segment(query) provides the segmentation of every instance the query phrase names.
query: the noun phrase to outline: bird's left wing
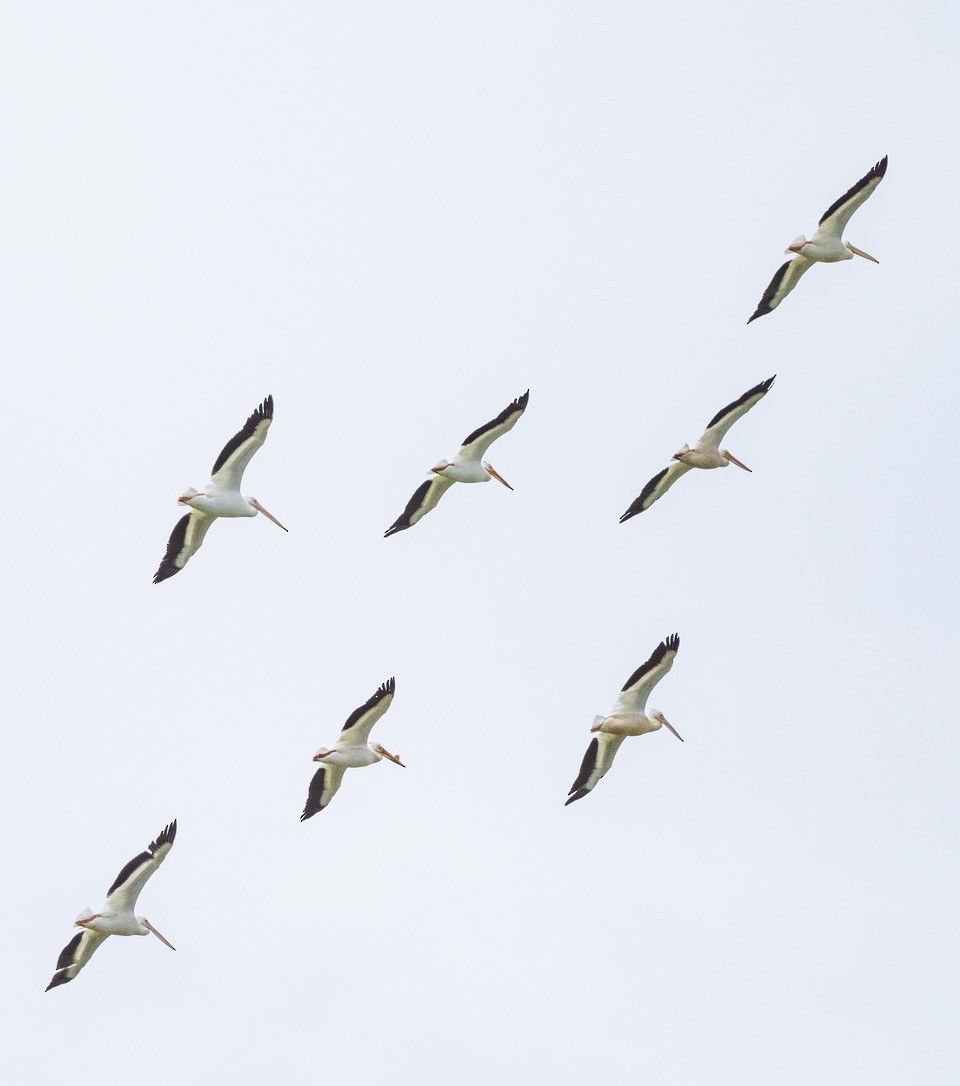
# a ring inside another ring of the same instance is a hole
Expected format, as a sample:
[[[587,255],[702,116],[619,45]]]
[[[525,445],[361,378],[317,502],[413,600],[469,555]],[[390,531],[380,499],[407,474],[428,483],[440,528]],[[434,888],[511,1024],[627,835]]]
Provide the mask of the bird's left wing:
[[[802,275],[812,266],[813,261],[799,254],[783,264],[775,274],[763,295],[755,311],[748,320],[748,324],[775,309],[794,288]]]
[[[643,712],[650,693],[659,681],[668,673],[672,666],[679,647],[679,635],[675,633],[664,639],[653,652],[648,660],[635,671],[626,682],[618,698],[616,705],[618,709],[630,712]]]
[[[362,746],[366,744],[372,727],[388,709],[392,703],[395,691],[395,679],[391,677],[377,689],[375,693],[361,706],[351,713],[341,731],[337,746]]]
[[[166,552],[153,578],[153,583],[157,584],[173,576],[181,570],[201,545],[207,531],[216,518],[198,510],[190,510],[175,526],[168,541]]]
[[[76,934],[61,952],[58,959],[55,972],[45,991],[69,982],[74,979],[100,945],[108,938],[108,934],[86,929]]]
[[[714,449],[718,449],[720,444],[730,427],[766,395],[774,382],[776,375],[754,386],[737,399],[719,411],[710,421],[699,442],[700,446],[709,446]]]
[[[625,737],[621,735],[615,735],[599,732],[591,740],[583,759],[579,773],[569,791],[565,806],[586,796],[597,784],[609,769],[619,748]]]
[[[464,441],[458,453],[459,460],[480,460],[493,441],[511,429],[524,412],[528,403],[529,390],[516,399],[509,405],[493,420],[473,431]]]
[[[150,844],[147,849],[128,862],[120,872],[109,890],[104,912],[120,912],[134,909],[137,898],[144,885],[161,864],[172,846],[177,833],[177,824],[175,819]]]
[[[878,162],[854,185],[828,208],[819,221],[817,234],[840,237],[853,213],[868,199],[884,177],[887,167],[888,158],[886,156]]]
[[[249,417],[242,428],[224,446],[213,467],[211,481],[213,487],[224,490],[239,490],[243,473],[254,453],[263,445],[269,428],[272,423],[274,407],[272,395],[268,395]]]
[[[308,795],[300,820],[305,821],[326,807],[338,790],[346,771],[346,767],[329,764],[322,764],[313,777],[309,786]]]
[[[437,473],[433,473],[430,478],[423,482],[408,502],[403,512],[384,534],[384,539],[413,526],[437,505],[443,495],[455,481]]]
[[[649,481],[628,509],[620,518],[619,522],[623,523],[650,507],[657,500],[683,475],[692,468],[688,465],[675,460],[669,466],[660,472]]]

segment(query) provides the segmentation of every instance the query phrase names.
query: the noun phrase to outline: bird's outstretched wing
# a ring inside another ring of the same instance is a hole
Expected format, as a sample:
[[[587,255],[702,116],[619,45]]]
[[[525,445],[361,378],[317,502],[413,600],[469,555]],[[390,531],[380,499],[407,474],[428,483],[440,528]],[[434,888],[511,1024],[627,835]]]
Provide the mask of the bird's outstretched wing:
[[[755,311],[749,319],[748,324],[775,309],[794,288],[802,275],[811,267],[814,262],[799,254],[786,262],[778,269],[763,295]]]
[[[340,787],[346,768],[342,766],[322,764],[313,777],[309,786],[308,795],[300,820],[304,821],[321,811],[328,805]]]
[[[198,510],[192,510],[177,522],[170,536],[165,554],[153,578],[153,583],[157,584],[173,576],[183,568],[195,552],[199,549],[210,526],[216,518]]]
[[[853,214],[872,194],[883,178],[887,169],[888,157],[884,156],[854,185],[825,211],[818,224],[818,234],[840,237]]]
[[[458,453],[458,458],[462,460],[480,460],[493,442],[513,427],[524,412],[529,401],[529,388],[525,393],[513,401],[494,419],[473,431],[464,441]]]
[[[737,399],[722,409],[712,418],[700,439],[699,445],[719,449],[720,443],[733,424],[745,414],[763,398],[772,386],[776,375],[754,386]]]
[[[177,822],[175,820],[166,826],[148,848],[129,861],[120,872],[109,889],[105,908],[106,912],[121,912],[134,910],[138,896],[146,882],[154,873],[166,857],[175,839],[177,830]]]
[[[272,423],[274,406],[272,396],[268,395],[249,417],[242,428],[224,446],[213,467],[211,481],[212,487],[225,490],[239,490],[243,473],[254,453],[263,445],[269,428]]]
[[[650,480],[628,509],[620,518],[620,523],[623,523],[647,509],[655,502],[683,475],[692,468],[688,465],[675,460]]]
[[[343,726],[337,745],[338,749],[344,746],[365,746],[373,726],[383,715],[391,705],[395,692],[395,679],[391,677],[377,689],[377,690],[364,704],[353,711]]]
[[[49,990],[73,980],[90,959],[98,947],[108,938],[107,934],[87,929],[76,934],[62,951],[58,959],[55,972],[45,991]]]
[[[414,492],[403,512],[384,534],[384,539],[411,527],[417,523],[429,512],[433,509],[455,480],[449,479],[442,475],[434,473]]]
[[[583,759],[579,773],[569,791],[565,806],[582,798],[592,791],[612,765],[615,756],[625,737],[621,735],[614,735],[599,731],[591,740]]]
[[[647,661],[638,667],[624,685],[617,701],[617,709],[629,712],[644,712],[650,692],[671,669],[679,647],[679,635],[675,633],[664,639],[653,652]]]

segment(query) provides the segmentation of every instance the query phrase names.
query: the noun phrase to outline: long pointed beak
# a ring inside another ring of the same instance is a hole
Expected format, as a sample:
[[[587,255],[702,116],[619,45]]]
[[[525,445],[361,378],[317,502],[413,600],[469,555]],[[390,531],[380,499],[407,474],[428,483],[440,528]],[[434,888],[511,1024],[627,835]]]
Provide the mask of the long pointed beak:
[[[381,752],[383,757],[400,766],[406,768],[398,756],[390,753],[381,747]]]
[[[848,248],[855,254],[872,262],[880,264],[878,260],[867,253],[857,248],[851,244],[847,242]]]
[[[488,464],[487,469],[488,473],[495,479],[509,489],[513,490],[512,486],[503,479],[492,466]]]
[[[744,464],[735,458],[727,450],[723,454],[728,461],[745,470],[752,473],[752,469],[750,469]]]
[[[289,531],[255,499],[250,499],[250,504],[270,521],[285,531]]]
[[[175,950],[176,949],[158,930],[154,928],[150,922],[144,919],[144,925],[165,945],[171,949]]]
[[[682,742],[684,741],[682,738],[672,725],[663,716],[662,720],[664,725],[676,738]]]

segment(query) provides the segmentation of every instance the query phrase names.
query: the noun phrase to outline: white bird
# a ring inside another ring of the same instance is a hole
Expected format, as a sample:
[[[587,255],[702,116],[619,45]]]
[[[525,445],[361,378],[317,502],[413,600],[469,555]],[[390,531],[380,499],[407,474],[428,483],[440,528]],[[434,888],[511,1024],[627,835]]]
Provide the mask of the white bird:
[[[384,714],[392,703],[395,691],[395,680],[392,676],[361,706],[351,713],[341,731],[336,748],[321,747],[314,756],[313,761],[323,763],[311,781],[301,821],[304,821],[325,808],[339,789],[346,769],[371,765],[386,759],[404,768],[399,756],[390,753],[380,744],[367,742],[373,726]]]
[[[83,929],[68,943],[59,956],[55,972],[46,991],[73,980],[105,939],[110,935],[128,936],[153,934],[168,947],[175,949],[150,923],[145,917],[134,915],[137,899],[145,884],[164,860],[176,837],[177,823],[174,819],[146,849],[124,866],[108,891],[107,899],[100,912],[94,913],[89,908],[82,911],[74,923]]]
[[[671,668],[679,647],[679,636],[675,633],[662,641],[647,660],[628,679],[609,715],[595,717],[591,731],[596,733],[586,751],[579,773],[570,790],[565,806],[582,798],[592,791],[609,769],[624,738],[657,730],[664,726],[682,742],[681,737],[660,711],[655,710],[647,714],[645,710],[647,700],[652,690]]]
[[[178,498],[178,504],[188,506],[191,511],[178,522],[169,539],[165,555],[152,581],[156,584],[178,573],[201,545],[208,529],[216,518],[254,517],[259,513],[284,530],[288,530],[254,498],[242,496],[239,491],[243,474],[254,453],[263,445],[273,418],[273,397],[268,395],[263,402],[249,417],[243,427],[224,447],[214,465],[211,479],[202,493],[190,487]]]
[[[725,407],[712,418],[702,436],[693,448],[685,444],[673,457],[674,462],[651,479],[637,498],[620,518],[620,524],[646,510],[666,492],[679,478],[692,468],[711,469],[725,467],[732,463],[747,471],[752,470],[735,458],[728,450],[719,448],[720,443],[732,425],[766,395],[775,380],[775,375],[751,388],[738,399]]]
[[[512,428],[525,410],[529,397],[528,390],[516,399],[493,420],[469,434],[463,443],[454,461],[442,460],[431,469],[432,474],[414,493],[403,512],[385,533],[385,538],[411,527],[436,506],[442,496],[454,482],[475,483],[488,482],[492,477],[509,489],[513,489],[495,470],[491,464],[481,458],[494,441]]]
[[[842,241],[841,235],[853,213],[868,199],[885,175],[888,159],[886,155],[870,171],[828,208],[819,221],[818,228],[811,240],[802,235],[795,239],[784,252],[797,254],[777,270],[748,323],[772,311],[794,288],[802,275],[816,262],[835,262],[853,259],[854,254],[879,264],[875,258],[852,245]]]

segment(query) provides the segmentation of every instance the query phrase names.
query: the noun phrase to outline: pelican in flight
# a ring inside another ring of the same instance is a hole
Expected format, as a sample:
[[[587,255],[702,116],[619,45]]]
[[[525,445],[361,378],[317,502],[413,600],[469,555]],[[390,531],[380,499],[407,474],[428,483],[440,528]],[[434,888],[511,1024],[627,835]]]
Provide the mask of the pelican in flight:
[[[134,915],[137,899],[144,886],[166,857],[176,837],[177,824],[174,819],[147,848],[124,866],[108,891],[107,899],[100,912],[94,913],[89,908],[82,911],[75,922],[82,930],[68,943],[59,956],[55,972],[46,991],[73,980],[105,939],[110,935],[132,936],[153,934],[166,946],[175,949],[151,924],[145,917]]]
[[[153,578],[154,585],[177,574],[200,547],[208,529],[216,518],[254,517],[259,513],[284,530],[288,530],[254,498],[242,496],[239,491],[243,474],[252,456],[263,444],[273,419],[273,397],[269,395],[249,417],[243,427],[224,447],[214,465],[211,479],[203,493],[189,487],[178,499],[178,504],[189,507],[191,511],[178,522],[169,539],[165,555]]]
[[[681,737],[660,711],[654,710],[648,714],[645,710],[647,699],[655,686],[670,670],[679,647],[679,635],[673,634],[660,643],[647,661],[636,670],[627,681],[609,715],[595,717],[591,731],[595,734],[586,751],[579,773],[570,790],[565,806],[582,798],[592,791],[609,769],[624,738],[657,730],[664,726],[682,742]]]
[[[879,264],[876,259],[848,242],[843,242],[841,236],[853,213],[868,199],[885,175],[888,159],[886,155],[870,171],[830,206],[820,219],[817,230],[811,240],[802,235],[792,242],[784,252],[797,254],[780,267],[769,284],[748,324],[775,309],[794,288],[802,275],[816,262],[835,262],[853,259],[854,254]]]
[[[493,420],[469,434],[453,461],[442,460],[431,469],[431,475],[414,493],[403,512],[385,532],[385,538],[413,526],[437,505],[441,497],[454,482],[479,483],[495,479],[509,489],[514,489],[495,470],[489,462],[482,460],[484,454],[493,442],[512,428],[525,410],[529,399],[529,389],[516,399]]]
[[[341,731],[336,747],[331,750],[321,746],[312,760],[321,764],[310,783],[307,800],[300,820],[304,821],[325,808],[339,789],[346,769],[371,765],[386,759],[404,768],[399,756],[390,753],[380,744],[367,742],[373,726],[392,704],[395,691],[395,680],[392,676],[361,706],[351,713]]]
[[[747,471],[752,471],[725,449],[721,450],[719,446],[730,427],[766,395],[775,380],[775,376],[757,384],[715,415],[694,447],[685,444],[673,457],[674,462],[651,479],[637,498],[620,518],[620,524],[646,510],[666,492],[679,478],[692,468],[710,469],[724,467],[731,463]]]

